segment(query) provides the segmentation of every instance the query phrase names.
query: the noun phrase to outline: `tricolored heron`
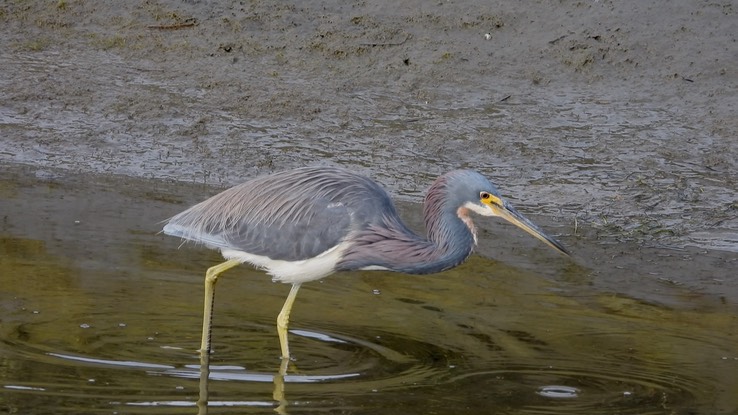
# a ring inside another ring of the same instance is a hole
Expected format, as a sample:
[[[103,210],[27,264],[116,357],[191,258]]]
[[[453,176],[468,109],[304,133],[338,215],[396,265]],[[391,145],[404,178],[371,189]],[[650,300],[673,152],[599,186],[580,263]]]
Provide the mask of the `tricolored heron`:
[[[427,237],[420,236],[409,229],[402,221],[388,193],[374,181],[352,171],[329,167],[307,167],[277,173],[256,178],[226,190],[172,217],[163,228],[164,233],[219,249],[226,261],[207,270],[205,281],[205,295],[201,353],[210,353],[210,337],[215,283],[222,272],[242,263],[249,263],[268,272],[275,281],[290,283],[292,287],[276,321],[283,359],[290,358],[287,335],[290,310],[302,283],[319,279],[338,271],[363,270],[386,270],[414,274],[436,273],[458,266],[468,258],[477,242],[476,230],[469,215],[473,212],[483,216],[498,216],[516,225],[563,254],[569,254],[563,246],[518,212],[501,197],[497,188],[478,172],[467,170],[457,170],[442,175],[432,185],[425,196],[424,215]]]

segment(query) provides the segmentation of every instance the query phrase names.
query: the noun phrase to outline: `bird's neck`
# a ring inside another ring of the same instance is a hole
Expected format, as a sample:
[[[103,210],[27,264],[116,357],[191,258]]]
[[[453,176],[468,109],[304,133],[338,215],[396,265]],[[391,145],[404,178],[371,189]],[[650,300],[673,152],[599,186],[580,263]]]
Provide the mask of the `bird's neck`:
[[[424,217],[428,240],[432,245],[434,252],[433,257],[441,264],[446,265],[445,269],[458,265],[468,258],[477,243],[476,231],[467,208],[457,206],[449,202],[450,198],[447,189],[446,183],[442,177],[433,184],[427,194],[424,205]]]
[[[476,244],[476,236],[473,231],[468,228],[460,218],[453,214],[449,213],[443,223],[443,230],[436,233],[429,230],[427,242],[429,245],[428,250],[429,254],[424,258],[420,258],[415,265],[415,271],[410,273],[415,273],[419,274],[440,272],[457,266],[464,262],[472,253]]]
[[[443,194],[445,187],[434,184],[429,191],[424,208],[424,215],[427,232],[427,237],[420,236],[408,229],[395,214],[385,217],[382,224],[371,226],[358,234],[338,265],[336,270],[369,269],[385,269],[412,274],[425,274],[438,272],[460,265],[472,252],[477,240],[472,225],[465,208],[455,208],[446,202],[449,198]]]

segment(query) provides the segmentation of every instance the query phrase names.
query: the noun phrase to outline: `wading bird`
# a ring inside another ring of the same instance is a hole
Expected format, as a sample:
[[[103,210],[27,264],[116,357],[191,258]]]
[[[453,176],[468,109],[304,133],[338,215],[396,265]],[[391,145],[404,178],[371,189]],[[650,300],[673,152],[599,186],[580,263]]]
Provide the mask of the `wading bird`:
[[[275,281],[293,284],[277,320],[277,328],[283,359],[290,358],[287,334],[290,311],[301,283],[319,279],[339,271],[364,270],[386,270],[412,274],[426,274],[444,271],[459,265],[468,258],[477,242],[476,231],[469,213],[500,217],[516,225],[563,254],[569,254],[563,246],[518,212],[501,197],[497,188],[478,172],[467,170],[457,170],[442,175],[432,185],[425,196],[424,215],[427,238],[416,234],[403,223],[388,193],[373,180],[348,170],[329,167],[307,167],[277,173],[256,178],[226,190],[170,218],[163,229],[164,233],[220,250],[226,261],[207,270],[205,281],[204,319],[200,352],[205,354],[211,351],[210,338],[215,284],[220,273],[242,263],[248,263],[269,273]]]

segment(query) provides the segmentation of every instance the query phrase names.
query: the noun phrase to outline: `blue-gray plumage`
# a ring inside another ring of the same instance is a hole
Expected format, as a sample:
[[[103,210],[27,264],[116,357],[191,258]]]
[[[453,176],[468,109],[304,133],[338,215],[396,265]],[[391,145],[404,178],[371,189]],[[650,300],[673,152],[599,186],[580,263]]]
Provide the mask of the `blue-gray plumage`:
[[[424,214],[427,237],[423,237],[410,230],[401,220],[389,195],[378,184],[366,177],[344,169],[324,167],[307,167],[281,172],[257,178],[231,188],[169,219],[164,228],[164,233],[219,249],[227,261],[208,270],[206,281],[205,315],[201,352],[210,352],[210,323],[215,281],[220,273],[241,263],[247,262],[268,272],[274,280],[294,284],[277,321],[283,358],[288,358],[287,327],[291,306],[301,283],[322,278],[334,272],[366,269],[388,270],[414,274],[425,274],[443,271],[461,264],[472,252],[476,242],[476,231],[469,215],[472,211],[485,216],[500,216],[525,230],[564,254],[568,254],[562,245],[520,214],[501,197],[497,188],[478,172],[467,170],[452,171],[439,177],[430,188],[425,199]]]

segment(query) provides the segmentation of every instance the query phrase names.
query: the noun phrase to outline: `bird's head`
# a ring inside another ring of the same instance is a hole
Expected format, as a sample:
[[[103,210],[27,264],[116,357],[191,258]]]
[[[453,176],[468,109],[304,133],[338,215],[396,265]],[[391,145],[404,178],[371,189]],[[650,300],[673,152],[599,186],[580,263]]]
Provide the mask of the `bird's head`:
[[[502,218],[520,228],[545,243],[559,252],[569,256],[569,253],[560,242],[548,235],[540,228],[516,210],[510,203],[503,199],[495,185],[479,173],[471,170],[459,170],[447,174],[445,186],[447,200],[456,210],[456,214],[466,221],[465,215],[467,210],[483,216],[492,216]]]

